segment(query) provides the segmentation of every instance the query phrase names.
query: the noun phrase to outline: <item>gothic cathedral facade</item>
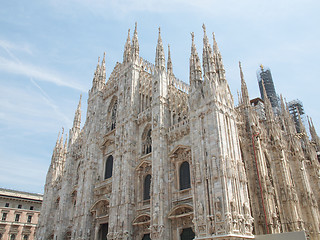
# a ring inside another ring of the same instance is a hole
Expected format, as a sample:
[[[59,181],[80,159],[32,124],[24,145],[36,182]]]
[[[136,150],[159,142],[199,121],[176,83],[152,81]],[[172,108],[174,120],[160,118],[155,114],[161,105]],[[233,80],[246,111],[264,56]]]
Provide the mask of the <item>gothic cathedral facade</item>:
[[[92,87],[89,92],[86,120],[81,130],[81,98],[75,114],[74,122],[68,139],[58,138],[53,154],[46,180],[44,197],[36,239],[41,240],[85,239],[96,240],[140,240],[155,239],[159,240],[218,239],[253,239],[255,235],[305,230],[311,240],[320,239],[320,213],[320,170],[316,152],[320,150],[320,140],[310,119],[311,142],[304,129],[302,134],[297,134],[294,124],[283,101],[279,113],[275,115],[267,98],[260,110],[252,106],[240,64],[241,88],[238,107],[234,107],[234,101],[228,85],[220,51],[213,35],[212,47],[204,27],[202,66],[192,37],[189,85],[177,79],[173,73],[170,51],[166,62],[160,31],[156,50],[155,65],[139,57],[139,45],[136,27],[131,41],[129,30],[122,62],[117,64],[106,82],[105,55],[95,70]]]

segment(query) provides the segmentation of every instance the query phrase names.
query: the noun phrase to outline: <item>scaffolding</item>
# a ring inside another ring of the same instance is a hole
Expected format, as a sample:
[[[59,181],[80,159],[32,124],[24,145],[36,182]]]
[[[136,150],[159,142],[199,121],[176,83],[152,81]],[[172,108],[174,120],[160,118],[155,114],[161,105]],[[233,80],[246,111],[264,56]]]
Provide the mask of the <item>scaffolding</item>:
[[[296,128],[297,132],[297,133],[301,133],[302,129],[302,126],[300,125],[299,116],[299,114],[302,122],[303,124],[304,119],[304,115],[305,113],[302,102],[300,100],[296,99],[289,102],[288,105],[289,111],[295,123]]]
[[[268,97],[271,103],[273,109],[275,113],[277,113],[279,109],[279,99],[277,94],[276,93],[275,87],[273,81],[270,69],[268,68],[264,68],[264,66],[260,64],[260,68],[257,72],[257,76],[260,92],[261,97],[265,102],[265,97],[263,91],[263,87],[262,85],[263,83]]]

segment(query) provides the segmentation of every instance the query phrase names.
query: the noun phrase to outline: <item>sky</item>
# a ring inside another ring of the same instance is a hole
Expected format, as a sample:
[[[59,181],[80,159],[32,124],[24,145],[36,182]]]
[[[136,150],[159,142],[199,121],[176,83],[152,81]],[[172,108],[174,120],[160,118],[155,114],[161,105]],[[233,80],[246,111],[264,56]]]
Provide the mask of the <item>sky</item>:
[[[64,127],[66,133],[72,126],[74,114],[81,94],[83,94],[82,103],[82,119],[85,119],[87,99],[98,57],[106,53],[107,79],[117,61],[121,63],[128,29],[133,33],[135,22],[138,22],[138,36],[140,47],[140,56],[149,61],[154,63],[159,26],[165,48],[170,44],[174,75],[183,81],[189,82],[189,62],[191,43],[190,33],[194,31],[196,46],[201,59],[203,33],[201,24],[205,23],[209,39],[214,31],[223,59],[227,78],[236,103],[240,82],[238,61],[242,61],[242,66],[251,99],[259,96],[256,73],[261,63],[271,70],[277,93],[283,95],[287,101],[299,99],[303,102],[306,114],[312,117],[316,128],[320,134],[320,116],[318,94],[319,90],[320,38],[320,1],[316,0],[180,0],[41,0],[21,1],[17,0],[1,1],[0,11],[0,166],[0,187],[39,193],[43,193],[46,173],[50,164],[52,152],[59,132]]]

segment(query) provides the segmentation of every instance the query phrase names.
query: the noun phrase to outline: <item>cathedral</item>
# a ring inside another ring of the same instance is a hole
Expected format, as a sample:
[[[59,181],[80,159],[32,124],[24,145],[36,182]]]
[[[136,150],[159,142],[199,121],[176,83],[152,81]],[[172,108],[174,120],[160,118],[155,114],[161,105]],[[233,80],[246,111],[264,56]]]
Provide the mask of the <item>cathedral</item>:
[[[304,231],[310,240],[320,240],[320,166],[317,154],[320,150],[320,140],[311,119],[309,119],[310,139],[304,127],[298,134],[285,102],[281,97],[280,111],[274,113],[269,98],[250,100],[243,72],[239,62],[241,86],[238,105],[234,106],[234,100],[229,88],[221,55],[213,34],[213,45],[208,37],[204,26],[202,65],[194,41],[192,32],[189,85],[176,78],[173,71],[169,47],[166,60],[160,30],[157,43],[154,65],[139,56],[137,24],[132,37],[129,30],[121,63],[117,62],[110,76],[106,79],[105,55],[97,64],[87,102],[87,112],[85,121],[81,129],[81,96],[75,115],[73,125],[65,139],[63,131],[56,142],[46,179],[43,203],[36,235],[37,240],[79,240],[171,240],[212,239],[227,240],[253,239],[257,235]]]

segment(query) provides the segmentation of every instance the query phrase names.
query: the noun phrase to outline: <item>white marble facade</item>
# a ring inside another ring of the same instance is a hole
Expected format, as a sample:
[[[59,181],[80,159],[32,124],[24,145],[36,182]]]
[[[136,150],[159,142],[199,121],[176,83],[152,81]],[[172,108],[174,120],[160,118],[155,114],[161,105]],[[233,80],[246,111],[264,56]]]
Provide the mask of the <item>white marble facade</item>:
[[[44,198],[37,233],[37,240],[88,239],[96,240],[145,239],[253,239],[255,234],[274,233],[290,231],[306,230],[311,239],[319,239],[319,164],[316,153],[320,146],[320,140],[312,127],[312,142],[303,134],[299,139],[284,103],[280,114],[276,116],[270,110],[270,102],[264,102],[265,114],[262,119],[251,107],[243,74],[241,70],[242,93],[239,100],[240,104],[236,108],[227,82],[220,52],[214,38],[212,47],[204,27],[202,66],[192,37],[190,64],[190,85],[183,82],[174,77],[169,47],[167,62],[165,56],[160,31],[156,50],[155,65],[140,57],[137,29],[136,25],[132,39],[129,30],[122,62],[117,64],[107,81],[105,69],[105,55],[95,70],[92,87],[89,92],[87,113],[84,125],[81,129],[81,97],[68,139],[58,138],[53,154],[46,181]]]

